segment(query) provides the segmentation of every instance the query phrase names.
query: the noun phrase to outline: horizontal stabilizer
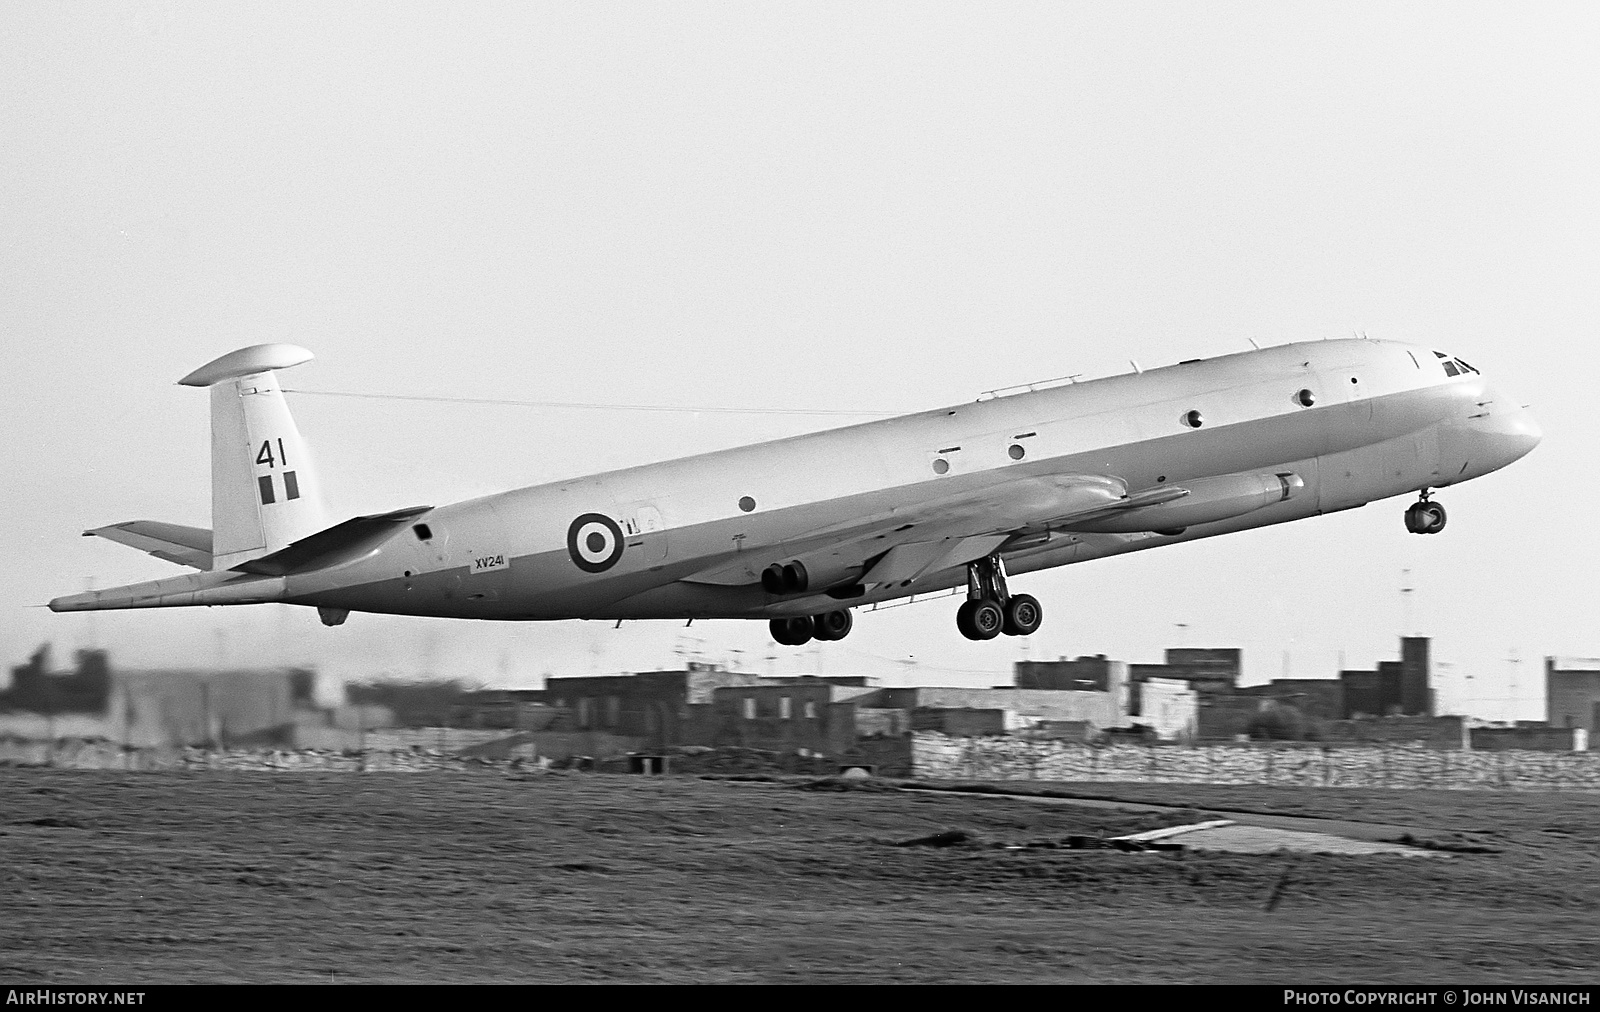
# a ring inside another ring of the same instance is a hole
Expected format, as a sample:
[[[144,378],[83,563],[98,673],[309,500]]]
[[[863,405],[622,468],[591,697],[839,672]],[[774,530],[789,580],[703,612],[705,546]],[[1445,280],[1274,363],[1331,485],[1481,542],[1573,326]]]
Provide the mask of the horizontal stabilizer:
[[[85,537],[96,536],[135,548],[163,560],[208,571],[212,564],[212,534],[210,530],[152,521],[139,520],[122,523],[83,532]]]
[[[273,576],[281,576],[339,565],[362,557],[393,535],[398,528],[434,508],[430,506],[418,506],[378,515],[356,517],[297,541],[274,553],[233,566],[234,571]]]

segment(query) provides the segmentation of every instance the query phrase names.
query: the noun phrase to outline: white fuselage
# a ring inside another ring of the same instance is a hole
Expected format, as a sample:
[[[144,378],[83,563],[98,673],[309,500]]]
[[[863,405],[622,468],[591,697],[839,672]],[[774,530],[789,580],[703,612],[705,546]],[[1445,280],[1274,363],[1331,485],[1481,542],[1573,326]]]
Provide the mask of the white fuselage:
[[[1289,345],[987,400],[824,432],[526,488],[433,509],[365,558],[337,567],[238,586],[236,601],[280,600],[335,609],[492,619],[767,617],[810,614],[842,603],[820,591],[869,576],[846,607],[945,589],[967,581],[964,564],[919,573],[909,581],[873,582],[871,564],[898,544],[969,538],[992,512],[997,530],[1034,529],[999,545],[1011,573],[1027,572],[1165,544],[1308,517],[1483,475],[1516,460],[1538,442],[1539,431],[1523,407],[1494,393],[1475,371],[1449,377],[1430,349],[1383,341],[1341,340]],[[1232,518],[1189,526],[1180,533],[1101,533],[1050,529],[1049,481],[1065,475],[1112,476],[1133,492],[1211,476],[1255,472],[1296,474],[1304,485],[1294,496]],[[800,596],[770,594],[757,578],[765,565],[802,557],[818,579]],[[602,522],[577,523],[588,514],[611,519],[624,539],[602,572],[580,561],[613,554]]]

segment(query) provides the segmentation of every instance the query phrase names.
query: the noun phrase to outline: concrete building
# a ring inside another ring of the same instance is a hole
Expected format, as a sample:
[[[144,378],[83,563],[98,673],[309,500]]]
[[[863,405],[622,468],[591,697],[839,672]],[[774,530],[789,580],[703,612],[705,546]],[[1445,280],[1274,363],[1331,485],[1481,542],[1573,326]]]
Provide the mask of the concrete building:
[[[1153,678],[1184,681],[1197,692],[1204,694],[1228,695],[1234,691],[1242,670],[1242,650],[1235,648],[1171,648],[1165,651],[1165,664],[1134,664],[1130,666],[1130,677],[1135,686]]]
[[[1014,664],[1014,680],[1016,688],[1086,691],[1108,691],[1117,680],[1126,682],[1127,666],[1124,662],[1108,660],[1105,654],[1091,656],[1080,656],[1072,661],[1064,657],[1054,661],[1019,661]]]
[[[1182,680],[1157,678],[1147,680],[1140,685],[1140,711],[1134,722],[1151,728],[1162,741],[1193,741],[1199,734],[1199,693],[1190,687],[1191,683]]]
[[[1062,658],[1056,661],[1021,661],[1014,664],[1014,684],[1017,689],[1109,693],[1112,697],[1111,703],[1117,713],[1125,715],[1137,709],[1131,691],[1129,663],[1111,660],[1103,654],[1091,656],[1081,656],[1072,661]]]
[[[1581,728],[1593,735],[1600,727],[1600,658],[1546,657],[1547,724],[1559,728]]]
[[[1321,720],[1342,720],[1345,714],[1344,683],[1337,679],[1325,678],[1321,679],[1276,679],[1265,685],[1242,687],[1237,690],[1238,695],[1271,700],[1282,705],[1294,706],[1309,717]]]
[[[716,689],[739,686],[756,686],[764,682],[758,675],[722,670],[720,666],[693,662],[685,669],[612,676],[548,678],[544,698],[553,708],[571,710],[573,727],[578,731],[601,730],[617,735],[642,739],[650,747],[697,743],[704,737],[696,724],[702,717],[692,708],[711,706]]]
[[[1226,741],[1249,735],[1253,724],[1263,709],[1271,705],[1271,700],[1244,695],[1227,695],[1218,693],[1198,694],[1197,728],[1199,738],[1205,740]]]
[[[50,646],[45,643],[37,649],[26,664],[11,668],[11,682],[0,694],[0,712],[12,711],[40,714],[104,712],[110,696],[111,678],[107,651],[100,650],[80,650],[75,653],[75,669],[71,671],[53,671]]]
[[[838,685],[817,678],[720,687],[713,691],[708,714],[700,715],[694,731],[695,744],[734,745],[786,752],[804,749],[832,756],[841,755],[851,750],[860,738],[900,736],[910,731],[909,715],[903,711],[888,711],[876,705],[877,689],[864,686]]]
[[[450,727],[497,728],[523,730],[538,730],[547,727],[555,718],[557,710],[547,703],[547,691],[527,689],[485,689],[465,692],[460,701],[451,706]]]
[[[1343,692],[1344,718],[1404,715],[1409,716],[1431,716],[1433,711],[1433,695],[1430,684],[1430,640],[1424,637],[1406,637],[1401,640],[1401,660],[1380,662],[1376,670],[1348,670],[1339,672]]]
[[[25,665],[14,670],[11,688],[0,696],[0,735],[25,740],[72,738],[101,739],[135,747],[222,746],[290,742],[299,714],[314,708],[314,674],[308,670],[283,668],[238,670],[181,669],[121,670],[113,666],[104,651],[80,651],[75,672],[51,672],[47,650],[41,650]]]
[[[1070,733],[1081,739],[1107,729],[1130,726],[1116,691],[1048,689],[936,687],[886,688],[837,683],[829,678],[775,679],[715,689],[709,715],[697,716],[695,744],[736,745],[780,751],[810,750],[834,757],[860,750],[866,740],[900,738],[914,730],[929,730],[963,738],[1021,732]],[[1175,684],[1172,702],[1164,701],[1161,721],[1177,729],[1186,725],[1176,696],[1187,689]],[[1127,665],[1111,661],[1112,672]],[[1125,686],[1115,674],[1110,684]]]
[[[1399,661],[1399,672],[1401,713],[1408,715],[1423,715],[1430,716],[1434,714],[1433,695],[1430,683],[1430,639],[1426,637],[1402,637],[1401,642],[1401,657]]]
[[[1118,693],[1109,691],[1082,691],[999,687],[989,688],[936,687],[888,688],[879,690],[877,705],[911,712],[928,709],[1005,710],[1017,715],[1014,724],[1017,728],[1037,725],[1045,721],[1086,721],[1097,730],[1129,726],[1125,706],[1119,704]]]

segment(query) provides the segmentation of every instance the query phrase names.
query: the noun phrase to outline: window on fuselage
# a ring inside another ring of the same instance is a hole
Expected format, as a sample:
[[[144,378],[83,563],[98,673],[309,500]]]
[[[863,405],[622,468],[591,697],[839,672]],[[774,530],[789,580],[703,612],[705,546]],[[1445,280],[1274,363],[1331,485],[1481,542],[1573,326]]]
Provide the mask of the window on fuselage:
[[[1475,374],[1481,375],[1477,369],[1471,366],[1463,360],[1457,358],[1454,360],[1463,371],[1469,371]]]
[[[1454,377],[1459,375],[1460,371],[1456,366],[1453,361],[1446,359],[1442,364],[1445,371],[1449,376]]]

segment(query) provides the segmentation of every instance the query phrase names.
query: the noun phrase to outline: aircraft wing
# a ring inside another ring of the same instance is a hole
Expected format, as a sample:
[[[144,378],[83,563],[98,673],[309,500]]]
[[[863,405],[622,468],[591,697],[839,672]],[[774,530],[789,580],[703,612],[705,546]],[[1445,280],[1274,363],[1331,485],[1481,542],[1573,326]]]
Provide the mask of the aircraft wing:
[[[758,583],[766,566],[799,561],[812,576],[811,589],[818,590],[855,582],[874,584],[899,582],[980,559],[1020,535],[1047,531],[1066,523],[1168,501],[1189,494],[1182,487],[1164,487],[1130,495],[1123,480],[1104,475],[1082,474],[1020,479],[978,491],[957,493],[903,507],[884,501],[881,508],[819,526],[783,542],[746,551],[684,578],[687,582],[733,586]]]
[[[96,536],[141,550],[159,559],[202,570],[209,570],[212,565],[212,531],[208,530],[154,521],[137,520],[84,531],[83,537]]]

